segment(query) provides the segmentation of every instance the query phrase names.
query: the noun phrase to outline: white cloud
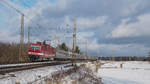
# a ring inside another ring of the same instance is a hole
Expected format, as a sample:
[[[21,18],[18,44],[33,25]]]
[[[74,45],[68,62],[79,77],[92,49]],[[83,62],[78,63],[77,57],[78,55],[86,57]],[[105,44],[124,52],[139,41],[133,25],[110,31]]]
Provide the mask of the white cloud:
[[[110,33],[112,34],[107,36],[115,38],[126,37],[131,37],[146,36],[150,36],[150,32],[149,34],[150,30],[149,26],[150,28],[150,22],[149,24],[150,20],[149,17],[150,19],[150,14],[144,14],[146,15],[142,15],[137,17],[137,21],[135,22],[127,23],[128,21],[123,20],[121,24]]]
[[[132,50],[136,50],[137,47],[139,52],[141,48],[143,53],[145,48],[143,46],[135,45],[129,49],[128,45],[124,45],[104,44],[99,44],[98,40],[100,40],[98,32],[99,33],[101,33],[103,37],[103,33],[111,31],[113,26],[118,22],[114,22],[117,21],[120,21],[120,17],[125,17],[135,15],[143,14],[147,9],[149,5],[149,3],[145,0],[146,1],[140,0],[119,0],[115,1],[111,0],[110,1],[102,0],[93,0],[95,1],[87,0],[82,0],[84,1],[78,0],[56,0],[56,2],[49,2],[49,0],[38,0],[37,3],[30,8],[26,8],[25,9],[23,5],[18,5],[18,3],[16,3],[9,2],[17,8],[18,8],[22,11],[28,16],[35,21],[37,21],[44,29],[40,30],[40,33],[41,37],[39,37],[35,35],[35,38],[32,38],[33,41],[37,40],[41,40],[42,37],[46,38],[49,34],[53,34],[51,29],[49,28],[65,25],[64,28],[66,27],[66,24],[69,24],[72,29],[73,27],[73,18],[76,17],[77,21],[77,31],[81,29],[82,30],[81,34],[77,36],[77,38],[81,36],[82,41],[84,37],[84,36],[89,38],[88,43],[88,50],[93,52],[98,51],[105,51],[108,53],[114,53],[111,51],[114,51],[126,54],[131,53],[135,53],[137,52]],[[114,38],[127,37],[133,37],[140,36],[149,35],[150,29],[149,30],[150,25],[149,22],[150,14],[146,14],[138,17],[137,16],[137,21],[131,23],[130,20],[132,20],[132,16],[130,19],[126,19],[122,20],[122,23],[113,30],[109,36]],[[16,40],[19,41],[20,18],[20,14],[17,15],[15,12],[15,14],[11,14],[10,17],[12,19],[5,19],[7,20],[9,24],[4,24],[10,26],[5,26],[0,28],[8,28],[5,30],[8,30],[13,29],[13,33],[10,31],[6,32],[2,30],[4,32],[0,32],[0,41],[6,41],[8,42]],[[114,23],[110,25],[110,29],[105,26],[109,25],[107,24],[108,20],[108,16],[111,17],[109,21],[115,21],[110,23]],[[65,40],[71,49],[72,46],[72,38],[69,40]],[[27,26],[29,22],[30,21],[25,19],[25,26]],[[101,28],[103,27],[102,31],[95,31],[99,29],[93,29],[96,28]],[[38,31],[38,27],[32,30],[34,31]],[[84,49],[85,49],[85,45],[80,46]],[[41,34],[44,32],[49,32],[47,33]],[[98,38],[93,40],[92,41],[93,38]],[[19,34],[16,34],[16,30],[17,32]],[[18,0],[18,2],[22,1]],[[103,16],[103,15],[107,15],[107,16]],[[34,24],[32,23],[32,25],[36,25]],[[57,33],[59,32],[55,32],[53,33]],[[11,36],[14,35],[15,33],[15,36]],[[144,4],[147,3],[147,5]],[[7,11],[6,14],[8,13]]]
[[[92,40],[89,40],[88,38],[87,43],[87,49],[90,51],[95,51],[100,49],[100,45],[97,41],[96,39]],[[85,42],[81,44],[80,45],[81,49],[84,50],[85,50],[86,46]],[[86,41],[85,39],[84,41]]]
[[[31,19],[34,19],[38,17],[39,18],[44,18],[42,16],[43,10],[51,7],[52,6],[54,5],[47,0],[43,0],[41,1],[43,2],[39,1],[32,7],[27,9],[24,9],[23,13],[24,11],[25,15],[29,17],[28,19],[27,17],[25,21],[27,24],[31,22]],[[37,23],[37,22],[36,21],[36,23]],[[38,24],[39,24],[39,23],[38,22]]]
[[[96,28],[101,26],[105,24],[107,20],[108,17],[104,16],[97,16],[99,17],[91,18],[86,18],[82,17],[77,19],[77,23],[79,27],[84,28]]]
[[[129,1],[131,2],[127,4],[129,5],[125,4],[121,12],[122,14],[122,16],[128,16],[132,14],[134,14],[138,12],[138,8],[140,8],[141,0],[134,0],[136,1],[132,0],[134,1]]]
[[[98,28],[105,24],[107,21],[108,17],[106,16],[98,16],[94,18],[90,18],[82,17],[76,18],[77,27],[81,29],[86,28]],[[73,25],[73,19],[71,17],[67,16],[66,15],[65,20],[63,24],[66,23],[64,24],[69,24]]]
[[[150,48],[145,47],[144,45],[134,44],[124,44],[120,45],[116,44],[100,44],[100,52],[106,52],[104,53],[108,52],[108,54],[111,53],[111,55],[116,55],[114,56],[118,55],[125,56],[126,55],[130,55],[131,56],[132,55],[137,56],[141,56],[145,55],[146,56],[150,49]]]
[[[1,37],[0,42],[11,42],[9,43],[13,42],[17,42],[18,44],[19,40],[19,35],[15,36],[13,36],[9,33],[5,31],[0,31],[0,39]]]
[[[56,9],[59,9],[56,11],[60,10],[58,11],[63,11],[67,9],[68,1],[70,0],[56,0],[56,4],[55,5]]]
[[[90,38],[94,36],[94,32],[78,32],[77,34],[77,38],[81,40],[83,39]]]

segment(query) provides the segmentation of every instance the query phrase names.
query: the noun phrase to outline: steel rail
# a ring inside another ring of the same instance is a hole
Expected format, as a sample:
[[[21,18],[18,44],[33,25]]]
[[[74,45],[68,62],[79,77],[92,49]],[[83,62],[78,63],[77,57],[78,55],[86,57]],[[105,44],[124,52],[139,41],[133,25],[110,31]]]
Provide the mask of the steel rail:
[[[30,69],[41,67],[50,66],[60,65],[65,64],[71,63],[71,61],[57,61],[53,62],[48,62],[42,63],[38,63],[32,64],[34,63],[30,64],[24,65],[26,64],[22,65],[14,66],[0,67],[0,74],[5,74],[6,73],[18,71]]]

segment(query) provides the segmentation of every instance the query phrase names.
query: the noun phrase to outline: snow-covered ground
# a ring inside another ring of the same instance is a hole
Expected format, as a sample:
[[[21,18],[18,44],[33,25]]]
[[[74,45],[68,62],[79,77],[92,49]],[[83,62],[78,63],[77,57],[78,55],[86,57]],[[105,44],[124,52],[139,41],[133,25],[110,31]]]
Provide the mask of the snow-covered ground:
[[[150,64],[149,62],[135,61],[126,61],[118,62],[112,61],[114,62],[108,61],[101,61],[101,63],[104,63],[98,71],[98,74],[96,71],[96,62],[90,63],[92,62],[87,62],[86,65],[86,67],[91,69],[91,71],[95,76],[100,77],[102,78],[102,82],[105,84],[150,84]],[[9,73],[5,75],[0,75],[0,84],[16,84],[16,82],[21,83],[19,84],[24,84],[31,83],[35,81],[40,80],[40,83],[37,82],[32,84],[44,84],[46,83],[41,83],[41,78],[46,77],[50,78],[52,74],[58,71],[65,70],[65,69],[69,69],[71,67],[65,68],[63,67],[66,65],[59,65],[57,66],[51,66],[39,68],[28,70],[21,71]],[[67,82],[62,83],[64,84],[71,84],[71,76],[68,76],[63,79],[63,80]],[[85,63],[79,63],[76,65],[80,65]],[[122,63],[122,69],[120,66]],[[77,75],[75,74],[71,75],[73,76]]]
[[[129,61],[127,62],[106,62],[106,64],[102,65],[100,69],[99,70],[99,74],[102,78],[102,80],[104,83],[105,84],[150,84],[150,64],[149,62],[135,61]],[[123,64],[123,68],[120,68],[120,64]]]
[[[31,83],[37,80],[39,80],[44,77],[51,77],[52,73],[63,70],[68,69],[71,67],[65,68],[63,67],[67,65],[58,65],[56,66],[50,66],[39,68],[27,70],[14,72],[3,75],[0,75],[0,84],[17,84],[15,83],[26,84]],[[37,82],[36,84],[38,84]]]
[[[76,70],[76,71],[65,77],[61,80],[61,84],[103,84],[101,81],[101,79],[97,74],[95,71],[97,70],[95,70],[96,68],[95,64],[96,62],[91,63],[93,62],[87,62],[85,63],[80,63],[76,64],[81,67],[80,68]]]

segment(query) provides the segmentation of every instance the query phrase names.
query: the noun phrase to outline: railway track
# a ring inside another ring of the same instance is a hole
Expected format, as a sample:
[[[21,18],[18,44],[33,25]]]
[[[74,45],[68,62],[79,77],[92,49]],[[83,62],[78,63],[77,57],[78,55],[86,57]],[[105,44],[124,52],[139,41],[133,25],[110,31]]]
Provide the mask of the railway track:
[[[71,63],[71,61],[54,61],[50,62],[43,62],[31,63],[27,63],[15,64],[1,65],[0,66],[0,74],[5,74],[6,73],[18,71],[30,69],[41,67],[48,66],[52,66],[66,64]]]

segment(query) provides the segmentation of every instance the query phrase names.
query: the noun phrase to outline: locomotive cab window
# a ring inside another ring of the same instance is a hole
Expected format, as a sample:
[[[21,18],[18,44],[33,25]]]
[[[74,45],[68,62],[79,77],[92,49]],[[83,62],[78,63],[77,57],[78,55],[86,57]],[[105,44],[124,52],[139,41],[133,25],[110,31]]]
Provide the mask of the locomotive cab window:
[[[30,49],[40,50],[40,46],[31,46]]]

